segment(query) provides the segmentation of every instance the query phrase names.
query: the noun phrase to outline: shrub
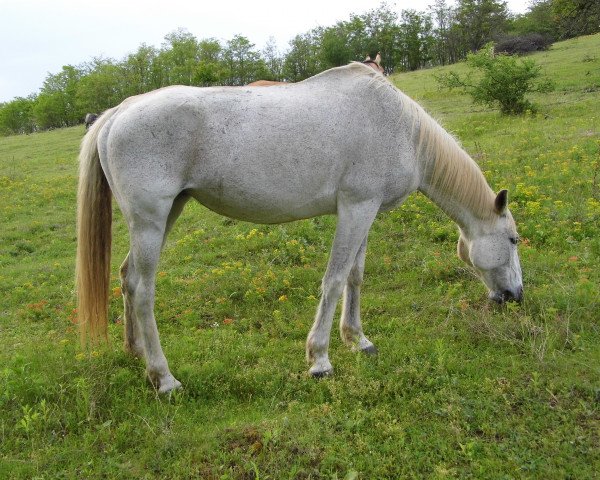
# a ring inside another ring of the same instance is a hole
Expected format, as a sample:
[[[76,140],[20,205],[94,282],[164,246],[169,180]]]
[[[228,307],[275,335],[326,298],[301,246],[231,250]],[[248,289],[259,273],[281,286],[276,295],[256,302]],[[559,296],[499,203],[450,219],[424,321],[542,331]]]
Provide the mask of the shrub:
[[[537,51],[543,51],[548,49],[552,45],[552,40],[548,37],[538,33],[531,33],[519,36],[506,37],[496,43],[494,50],[495,54],[504,53],[510,55],[521,55]]]
[[[493,44],[489,43],[481,50],[474,54],[469,54],[466,63],[475,71],[481,72],[476,79],[472,72],[463,77],[452,71],[446,75],[436,76],[436,80],[440,86],[452,89],[456,88],[470,95],[475,103],[483,104],[493,108],[498,107],[503,114],[521,114],[527,111],[535,111],[535,107],[526,97],[527,93],[538,92],[548,92],[554,89],[553,84],[550,80],[541,79],[541,68],[532,59],[521,59],[503,54],[495,54]]]

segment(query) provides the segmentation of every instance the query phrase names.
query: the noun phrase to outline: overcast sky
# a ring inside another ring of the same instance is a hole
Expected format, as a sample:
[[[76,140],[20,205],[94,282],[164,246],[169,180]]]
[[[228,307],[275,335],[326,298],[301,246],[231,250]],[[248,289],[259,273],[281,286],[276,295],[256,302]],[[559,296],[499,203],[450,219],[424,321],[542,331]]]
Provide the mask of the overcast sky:
[[[281,50],[285,50],[290,39],[317,26],[329,26],[340,20],[348,20],[350,12],[360,14],[381,5],[381,0],[221,0],[0,0],[0,102],[38,92],[48,73],[58,73],[63,65],[77,65],[99,56],[121,59],[138,48],[143,43],[159,47],[165,35],[179,28],[185,28],[197,38],[216,38],[224,42],[241,33],[260,49],[271,35],[275,38]],[[398,12],[410,8],[423,12],[434,0],[391,0],[387,3]],[[530,0],[508,0],[511,12],[524,13]]]

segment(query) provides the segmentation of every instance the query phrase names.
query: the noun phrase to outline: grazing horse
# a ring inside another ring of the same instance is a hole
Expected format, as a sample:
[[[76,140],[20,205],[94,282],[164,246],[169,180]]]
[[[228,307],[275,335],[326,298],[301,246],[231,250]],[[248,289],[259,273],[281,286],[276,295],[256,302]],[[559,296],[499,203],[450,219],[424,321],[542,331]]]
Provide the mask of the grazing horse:
[[[376,55],[375,59],[371,59],[369,55],[368,55],[362,63],[367,65],[374,69],[375,70],[384,73],[384,69],[381,65],[381,55],[379,51]]]
[[[357,351],[376,352],[373,343],[364,335],[360,320],[359,305],[368,233],[377,213],[395,208],[417,189],[428,197],[459,225],[458,255],[476,271],[494,301],[520,300],[523,294],[515,224],[507,206],[506,190],[494,195],[475,162],[424,110],[371,68],[356,62],[347,66],[335,68],[301,82],[272,88],[224,87],[203,88],[175,86],[132,97],[104,113],[83,137],[80,155],[77,273],[78,313],[83,339],[107,336],[107,311],[110,276],[111,194],[115,197],[130,231],[130,250],[120,269],[125,313],[125,347],[132,353],[145,358],[147,375],[159,392],[167,392],[181,386],[171,373],[162,350],[154,314],[155,278],[159,256],[169,231],[188,200],[193,198],[219,214],[254,223],[274,224],[336,213],[337,226],[315,320],[307,339],[306,352],[312,376],[329,375],[333,370],[327,354],[332,321],[338,299],[343,296],[340,330],[343,341]]]
[[[265,87],[263,86],[283,85],[287,84],[290,82],[285,82],[266,80],[258,80],[248,84],[247,86],[258,86]]]
[[[98,115],[93,113],[87,113],[84,119],[84,122],[86,130],[90,128],[96,120],[98,117]]]
[[[385,71],[381,65],[381,58],[380,53],[377,53],[376,57],[373,61],[368,55],[362,63],[372,68],[376,71],[382,73]],[[266,80],[257,80],[246,85],[249,86],[259,86],[263,87],[265,86],[284,85],[290,82],[285,82]]]

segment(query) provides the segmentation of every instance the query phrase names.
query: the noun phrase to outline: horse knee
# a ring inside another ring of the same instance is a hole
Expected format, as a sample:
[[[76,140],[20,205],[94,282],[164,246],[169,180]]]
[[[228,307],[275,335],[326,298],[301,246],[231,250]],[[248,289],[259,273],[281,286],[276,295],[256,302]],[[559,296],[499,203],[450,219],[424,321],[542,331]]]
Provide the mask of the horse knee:
[[[135,275],[134,269],[130,267],[129,262],[127,261],[123,263],[120,269],[120,273],[121,289],[124,294],[133,294],[135,289],[136,280],[133,278]]]
[[[337,275],[324,279],[322,285],[322,295],[325,300],[337,300],[341,295],[343,291],[347,279],[343,278],[339,275]]]
[[[363,273],[353,269],[352,270],[348,276],[348,285],[350,285],[354,287],[359,287],[362,285],[363,281]]]
[[[363,273],[360,269],[356,268],[353,268],[350,273],[348,277],[347,284],[353,287],[359,287],[362,285],[363,281]]]

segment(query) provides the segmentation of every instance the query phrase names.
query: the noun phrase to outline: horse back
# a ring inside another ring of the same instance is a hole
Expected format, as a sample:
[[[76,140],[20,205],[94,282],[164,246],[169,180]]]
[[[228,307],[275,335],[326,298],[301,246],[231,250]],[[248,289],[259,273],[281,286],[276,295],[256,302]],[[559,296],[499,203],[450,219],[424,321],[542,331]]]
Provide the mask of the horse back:
[[[312,83],[301,83],[273,89],[234,87],[207,88],[171,87],[131,100],[118,114],[106,139],[106,167],[119,179],[137,179],[145,191],[160,191],[173,196],[184,190],[214,211],[233,217],[263,223],[278,223],[335,212],[339,191],[351,191],[370,198],[385,195],[385,182],[390,176],[381,172],[390,170],[398,147],[385,142],[390,136],[378,130],[379,107],[346,90]]]

